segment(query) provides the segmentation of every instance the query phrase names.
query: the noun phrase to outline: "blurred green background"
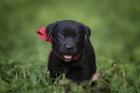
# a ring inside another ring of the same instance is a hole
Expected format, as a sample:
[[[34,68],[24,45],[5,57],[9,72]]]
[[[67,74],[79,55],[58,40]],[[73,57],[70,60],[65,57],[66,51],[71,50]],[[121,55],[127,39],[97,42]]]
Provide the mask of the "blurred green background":
[[[36,33],[36,32],[41,25],[45,25],[49,24],[58,20],[75,20],[87,25],[91,28],[92,32],[91,40],[96,52],[98,71],[105,74],[109,81],[107,87],[110,91],[105,93],[140,93],[140,64],[139,66],[140,58],[140,45],[139,41],[140,35],[140,0],[77,0],[68,0],[70,1],[62,0],[0,0],[0,93],[64,93],[64,89],[60,86],[55,86],[51,85],[47,79],[47,64],[48,54],[52,46],[48,43],[40,40]],[[77,88],[71,93],[82,93],[83,90]]]

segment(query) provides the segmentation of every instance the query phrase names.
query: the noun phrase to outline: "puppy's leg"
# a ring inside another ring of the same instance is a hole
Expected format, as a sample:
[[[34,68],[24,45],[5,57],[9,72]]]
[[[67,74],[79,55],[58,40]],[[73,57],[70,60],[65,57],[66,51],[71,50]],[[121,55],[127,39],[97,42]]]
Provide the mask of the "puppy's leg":
[[[57,78],[61,75],[61,73],[54,71],[50,71],[50,80],[53,82],[55,82]]]
[[[78,67],[77,67],[70,69],[66,74],[66,78],[70,79],[78,83],[83,81],[84,79],[85,81],[84,73],[83,69]]]

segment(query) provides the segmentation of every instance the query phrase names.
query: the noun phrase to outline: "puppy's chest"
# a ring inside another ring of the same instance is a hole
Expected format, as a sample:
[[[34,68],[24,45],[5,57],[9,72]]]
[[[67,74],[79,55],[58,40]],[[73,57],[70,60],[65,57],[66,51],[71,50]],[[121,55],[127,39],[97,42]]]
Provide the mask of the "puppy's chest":
[[[61,64],[61,66],[59,66],[59,71],[62,73],[66,73],[70,71],[72,69],[77,67],[77,65],[75,64]]]

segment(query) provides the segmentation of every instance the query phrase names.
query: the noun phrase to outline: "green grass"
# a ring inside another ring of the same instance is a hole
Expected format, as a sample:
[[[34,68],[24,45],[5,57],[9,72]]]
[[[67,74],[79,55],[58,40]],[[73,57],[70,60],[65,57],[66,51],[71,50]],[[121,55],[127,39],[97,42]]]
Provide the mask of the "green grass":
[[[93,0],[87,0],[83,1],[77,0],[66,1],[64,0],[60,1],[54,0],[35,0],[37,1],[29,0],[15,0],[11,1],[1,0],[0,3],[0,12],[1,10],[0,19],[0,93],[94,93],[95,91],[90,88],[85,82],[79,86],[65,79],[62,79],[62,82],[57,84],[52,84],[48,79],[49,75],[47,69],[47,65],[48,55],[51,49],[51,44],[40,40],[36,33],[37,29],[42,25],[46,25],[53,22],[57,20],[68,19],[79,21],[87,25],[91,28],[92,32],[91,41],[94,47],[96,53],[97,63],[98,72],[102,74],[102,79],[98,81],[97,88],[107,93],[140,93],[140,69],[139,65],[140,59],[139,57],[140,53],[140,45],[139,41],[140,33],[140,18],[139,20],[140,13],[140,9],[139,5],[140,1],[136,0],[130,1],[132,0],[118,0],[114,1],[110,0],[105,1]]]

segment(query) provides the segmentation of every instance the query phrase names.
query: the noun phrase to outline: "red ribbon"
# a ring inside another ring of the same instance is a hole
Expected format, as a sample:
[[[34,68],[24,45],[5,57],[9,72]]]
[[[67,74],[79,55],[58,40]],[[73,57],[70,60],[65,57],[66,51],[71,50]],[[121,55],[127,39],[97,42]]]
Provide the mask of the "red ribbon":
[[[41,26],[37,32],[37,33],[41,39],[49,42],[50,43],[52,43],[52,36],[50,35],[49,37],[48,32],[45,26]]]

